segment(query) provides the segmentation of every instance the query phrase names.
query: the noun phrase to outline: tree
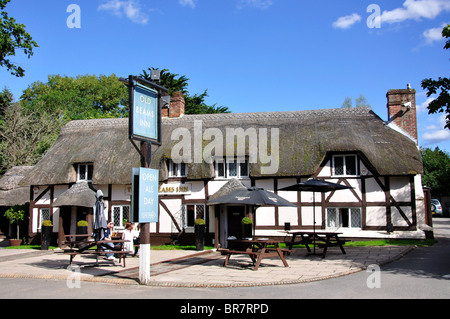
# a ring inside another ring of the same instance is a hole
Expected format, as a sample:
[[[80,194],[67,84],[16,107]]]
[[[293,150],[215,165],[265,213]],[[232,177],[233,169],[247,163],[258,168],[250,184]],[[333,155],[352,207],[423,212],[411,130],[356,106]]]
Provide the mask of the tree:
[[[449,95],[450,87],[450,79],[445,77],[439,77],[438,81],[430,78],[426,79],[422,81],[421,85],[423,89],[427,90],[427,98],[437,93],[440,88],[439,96],[431,102],[430,102],[428,106],[429,114],[432,114],[446,112],[446,123],[445,128],[450,129],[450,93]],[[450,24],[449,24],[443,28],[442,33],[443,38],[450,38]],[[450,49],[450,40],[447,40],[445,46],[444,44],[444,49]]]
[[[355,99],[356,105],[356,107],[366,107],[371,108],[371,106],[368,102],[366,97],[362,94],[361,93],[359,97]],[[343,108],[352,108],[352,98],[347,96],[341,106]]]
[[[436,147],[434,151],[428,148],[422,149],[420,151],[423,161],[424,173],[422,177],[422,181],[423,185],[431,188],[431,191],[434,197],[440,197],[449,195],[450,185],[450,157],[448,153],[443,151]]]
[[[5,10],[6,4],[12,0],[0,0],[0,66],[5,66],[10,73],[18,77],[23,77],[25,74],[25,70],[21,67],[16,65],[7,57],[16,55],[16,50],[23,50],[24,54],[29,58],[33,55],[33,48],[38,46],[29,33],[25,29],[25,25],[16,22],[16,21],[13,17],[9,17],[7,12]]]
[[[351,97],[349,97],[347,96],[344,101],[341,107],[344,108],[351,108],[352,106],[352,101]]]
[[[361,93],[359,97],[355,99],[356,105],[356,107],[366,107],[371,108],[371,106],[368,102],[366,97],[362,94]]]
[[[199,94],[190,95],[187,89],[189,80],[186,76],[172,73],[167,69],[161,69],[160,81],[159,84],[165,87],[169,90],[169,96],[174,92],[179,91],[183,93],[185,101],[185,114],[199,114],[222,113],[230,113],[228,107],[224,106],[217,107],[216,104],[211,105],[205,104],[205,98],[208,97],[207,88],[203,93]],[[148,80],[151,80],[151,70],[158,70],[157,68],[151,67],[146,70],[143,70],[142,77]]]
[[[34,165],[52,144],[57,136],[61,125],[59,121],[55,121],[53,116],[44,111],[35,110],[31,111],[24,109],[21,103],[12,103],[6,109],[3,119],[0,123],[0,171],[3,172],[14,166],[27,165]]]
[[[92,75],[88,75],[72,77],[57,75],[49,75],[47,84],[39,81],[31,84],[23,93],[21,97],[21,101],[24,107],[29,110],[39,110],[52,114],[64,124],[71,120],[75,120],[127,116],[128,94],[127,87],[119,81],[118,77],[113,74],[109,76],[102,75],[98,76]]]

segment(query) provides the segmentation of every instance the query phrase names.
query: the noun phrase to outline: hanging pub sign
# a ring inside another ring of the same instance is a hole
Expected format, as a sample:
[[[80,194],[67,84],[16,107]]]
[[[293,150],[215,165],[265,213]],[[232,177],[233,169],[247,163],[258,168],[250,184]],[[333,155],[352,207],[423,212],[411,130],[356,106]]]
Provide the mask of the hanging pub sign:
[[[161,114],[159,104],[159,93],[156,91],[135,81],[130,78],[130,83],[131,81],[129,96],[130,94],[129,130],[130,138],[133,139],[160,144]]]
[[[159,171],[154,169],[144,168],[132,168],[132,198],[131,221],[137,223],[151,223],[158,222],[158,211],[159,205],[158,201]]]

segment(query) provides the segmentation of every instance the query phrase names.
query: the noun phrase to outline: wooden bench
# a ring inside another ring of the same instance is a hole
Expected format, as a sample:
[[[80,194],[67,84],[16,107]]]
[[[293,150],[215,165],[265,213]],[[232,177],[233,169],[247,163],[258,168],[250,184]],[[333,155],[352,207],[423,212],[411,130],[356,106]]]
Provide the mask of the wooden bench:
[[[102,240],[100,241],[66,241],[65,244],[68,244],[70,248],[65,249],[63,253],[70,256],[70,265],[72,265],[73,259],[78,255],[84,255],[88,254],[96,256],[96,265],[98,266],[98,255],[114,254],[119,256],[119,262],[123,261],[123,267],[126,267],[126,261],[125,261],[127,254],[131,254],[134,252],[123,250],[123,244],[128,241],[120,240]],[[114,247],[110,247],[105,244],[113,244]],[[96,250],[91,248],[96,247]]]
[[[72,249],[65,249],[63,254],[70,255],[70,265],[72,265],[73,259],[76,255],[96,255],[96,265],[98,265],[98,257],[99,255],[103,255],[110,254],[119,255],[119,263],[123,261],[123,266],[125,269],[126,265],[126,258],[127,254],[130,254],[134,252],[128,251],[117,251],[93,250],[94,249],[89,250],[79,251]]]

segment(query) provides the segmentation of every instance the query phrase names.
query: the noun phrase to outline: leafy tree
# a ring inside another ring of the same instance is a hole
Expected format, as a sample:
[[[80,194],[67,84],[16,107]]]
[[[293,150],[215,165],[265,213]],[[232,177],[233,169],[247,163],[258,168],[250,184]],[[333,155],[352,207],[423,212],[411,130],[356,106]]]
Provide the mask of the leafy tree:
[[[362,94],[361,93],[359,97],[355,99],[356,105],[356,107],[366,107],[371,108],[371,106],[368,102],[366,97]],[[352,106],[352,98],[347,96],[341,106],[343,108],[351,108]]]
[[[352,106],[352,101],[351,97],[349,97],[347,96],[344,101],[341,107],[344,108],[351,108]]]
[[[13,17],[9,17],[7,12],[5,10],[6,4],[12,0],[0,0],[0,66],[5,66],[10,73],[18,77],[23,77],[25,74],[25,70],[21,67],[16,65],[7,57],[16,55],[16,50],[23,50],[24,54],[29,58],[33,55],[33,48],[38,46],[29,33],[25,29],[25,25],[16,22],[16,21]]]
[[[356,107],[366,107],[371,108],[371,106],[368,102],[366,97],[363,95],[361,93],[359,97],[355,99],[356,105]]]
[[[423,89],[427,90],[427,97],[430,97],[432,95],[437,94],[438,90],[440,90],[439,96],[428,105],[429,114],[432,114],[446,112],[446,123],[445,127],[450,129],[450,93],[449,95],[450,87],[450,79],[445,77],[439,77],[438,81],[430,78],[426,79],[422,81],[421,85]],[[442,33],[443,38],[450,38],[450,24],[449,24],[443,28]],[[450,49],[450,40],[447,40],[444,49]]]
[[[436,147],[434,151],[428,148],[422,149],[420,150],[423,162],[424,170],[424,174],[422,177],[422,182],[424,186],[429,186],[434,197],[448,196],[450,188],[450,157],[448,153],[443,151]]]
[[[122,117],[127,116],[128,95],[128,91],[125,85],[124,86],[114,74],[109,76],[102,75],[98,77],[94,75],[88,75],[72,77],[57,75],[52,75],[48,77],[48,82],[44,83],[39,81],[32,83],[23,93],[21,97],[21,101],[25,108],[29,110],[39,110],[52,114],[64,124],[71,120],[102,118],[113,117]]]
[[[217,107],[216,104],[211,105],[205,104],[205,98],[208,97],[207,88],[203,93],[191,95],[188,91],[188,82],[189,80],[186,76],[172,73],[167,69],[162,69],[159,84],[165,87],[169,90],[170,95],[174,92],[179,91],[183,93],[185,101],[185,114],[223,113],[230,113],[228,107],[224,106]],[[151,80],[151,70],[159,70],[156,68],[151,67],[146,70],[143,70],[142,77],[148,80]]]
[[[44,111],[34,110],[27,110],[19,103],[11,103],[5,110],[4,118],[0,123],[0,171],[3,172],[14,166],[27,165],[34,165],[42,156],[55,140],[58,134],[61,125],[59,121],[55,121],[53,116]]]

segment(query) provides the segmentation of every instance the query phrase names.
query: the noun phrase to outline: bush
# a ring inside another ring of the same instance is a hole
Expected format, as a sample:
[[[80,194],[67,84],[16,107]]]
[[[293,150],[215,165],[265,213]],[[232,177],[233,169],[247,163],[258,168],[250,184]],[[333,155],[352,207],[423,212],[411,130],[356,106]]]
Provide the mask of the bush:
[[[206,222],[202,219],[200,218],[195,220],[195,225],[204,225],[205,223]]]
[[[83,227],[88,226],[88,225],[87,221],[83,220],[81,220],[77,222],[77,226],[79,227]]]
[[[42,222],[42,226],[53,226],[52,222],[50,220],[46,220]]]
[[[241,222],[241,223],[245,225],[246,224],[253,224],[253,223],[252,219],[248,217],[244,217]]]

